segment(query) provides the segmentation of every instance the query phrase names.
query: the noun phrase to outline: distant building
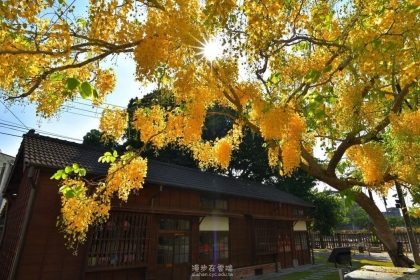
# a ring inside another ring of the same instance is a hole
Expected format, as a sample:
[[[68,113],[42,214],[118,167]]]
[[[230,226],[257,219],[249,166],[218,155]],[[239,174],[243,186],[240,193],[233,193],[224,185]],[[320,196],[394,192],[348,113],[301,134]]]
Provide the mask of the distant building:
[[[5,200],[3,200],[2,194],[8,178],[8,176],[11,172],[14,160],[14,157],[10,156],[6,154],[0,153],[0,213],[1,213],[5,203]]]
[[[1,153],[0,154],[0,241],[3,232],[5,221],[5,210],[6,200],[4,200],[2,194],[8,179],[9,175],[11,172],[14,160],[14,157]]]
[[[390,207],[385,210],[387,210],[386,212],[382,212],[382,213],[385,218],[390,217],[400,217],[402,216],[399,208],[394,207]]]

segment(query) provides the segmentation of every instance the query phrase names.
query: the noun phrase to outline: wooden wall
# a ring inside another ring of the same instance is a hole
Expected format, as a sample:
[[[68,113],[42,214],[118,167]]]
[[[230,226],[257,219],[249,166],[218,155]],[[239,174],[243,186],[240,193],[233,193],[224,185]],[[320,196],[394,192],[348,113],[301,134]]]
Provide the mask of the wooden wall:
[[[66,248],[63,234],[58,231],[56,224],[61,205],[57,181],[49,180],[54,171],[41,171],[37,184],[37,194],[18,270],[17,279],[78,279],[86,276],[86,279],[107,279],[117,278],[132,279],[130,275],[144,275],[144,269],[126,269],[117,273],[116,277],[104,278],[105,272],[95,271],[84,274],[85,260],[85,246],[79,246],[77,250],[77,256],[73,255],[74,250]],[[149,264],[147,269],[148,279],[156,279],[157,269],[156,265],[159,222],[161,217],[183,217],[191,220],[190,248],[190,259],[192,264],[199,264],[199,217],[210,215],[212,211],[200,209],[200,193],[186,189],[174,188],[163,186],[163,191],[159,192],[159,185],[146,185],[145,189],[139,190],[137,195],[130,195],[127,203],[122,203],[117,200],[113,200],[113,210],[122,211],[152,213],[149,255]],[[292,205],[282,204],[280,208],[278,203],[234,197],[226,197],[228,201],[228,211],[220,211],[230,217],[230,233],[229,263],[236,267],[241,267],[260,263],[275,262],[275,255],[263,256],[256,256],[254,250],[252,220],[252,215],[271,217],[291,217]],[[2,265],[0,261],[0,279],[6,279],[7,267],[10,267],[10,255]],[[291,268],[292,256],[283,256],[282,263]],[[30,188],[25,176],[22,181],[21,191]],[[0,253],[4,256],[10,253],[2,247]],[[23,193],[17,197],[23,200],[29,196]],[[7,235],[14,227],[8,226],[5,233]],[[16,209],[9,212],[12,216]],[[14,247],[8,244],[8,248]],[[153,197],[153,207],[151,207]]]
[[[6,219],[6,224],[4,230],[4,234],[2,242],[0,246],[0,279],[8,279],[11,275],[13,265],[17,251],[20,235],[21,237],[23,223],[31,190],[31,186],[27,177],[28,169],[26,169],[22,176],[17,193],[17,197],[10,194],[8,201],[8,207],[9,207]],[[21,166],[15,166],[16,169],[24,167]]]
[[[77,256],[74,254],[75,250],[66,248],[65,243],[64,235],[58,231],[56,224],[58,216],[60,212],[61,202],[58,193],[58,182],[54,180],[49,180],[54,172],[41,171],[36,185],[38,189],[34,207],[32,212],[22,255],[19,265],[17,277],[18,280],[28,279],[79,279],[81,271],[83,267],[82,263],[84,250],[84,245],[79,245],[77,251]]]

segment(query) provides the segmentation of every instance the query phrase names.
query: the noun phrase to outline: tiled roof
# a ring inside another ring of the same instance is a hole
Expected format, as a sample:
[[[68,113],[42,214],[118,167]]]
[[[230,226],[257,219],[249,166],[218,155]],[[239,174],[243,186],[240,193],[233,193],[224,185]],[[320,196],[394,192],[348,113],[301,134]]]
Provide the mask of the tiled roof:
[[[152,160],[148,160],[148,169],[146,182],[168,186],[184,188],[193,190],[234,196],[251,198],[299,205],[313,207],[314,205],[271,186],[267,186],[249,181],[227,177],[212,173],[170,164],[160,162]],[[103,155],[104,150],[81,144],[44,136],[30,132],[24,135],[23,146],[23,150],[25,163],[37,166],[59,169],[76,162],[82,167],[86,169],[88,173],[98,175],[105,175],[109,165],[98,162],[98,158]]]
[[[86,169],[88,173],[99,175],[106,175],[109,166],[106,164],[98,162],[98,158],[103,155],[104,150],[97,148],[63,140],[39,135],[30,132],[24,135],[23,145],[24,159],[25,163],[37,166],[61,169],[74,163],[78,163],[82,167]]]

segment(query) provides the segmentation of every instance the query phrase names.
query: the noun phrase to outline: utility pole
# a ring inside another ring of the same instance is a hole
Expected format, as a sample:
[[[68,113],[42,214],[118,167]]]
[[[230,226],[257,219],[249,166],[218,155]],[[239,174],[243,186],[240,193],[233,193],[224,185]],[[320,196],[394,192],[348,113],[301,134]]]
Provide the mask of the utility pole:
[[[397,189],[397,194],[401,204],[401,208],[403,216],[406,226],[408,236],[412,250],[415,263],[420,266],[420,261],[419,250],[414,234],[412,230],[411,222],[408,214],[404,196],[403,195],[402,191],[401,186],[397,181],[395,181],[396,191]]]

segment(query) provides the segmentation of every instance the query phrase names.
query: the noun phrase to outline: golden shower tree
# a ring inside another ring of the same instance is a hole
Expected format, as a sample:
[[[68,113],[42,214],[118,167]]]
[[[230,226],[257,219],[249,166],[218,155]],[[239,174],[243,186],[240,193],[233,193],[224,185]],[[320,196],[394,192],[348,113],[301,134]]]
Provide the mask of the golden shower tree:
[[[363,187],[384,195],[396,181],[408,187],[419,183],[420,130],[419,93],[420,2],[416,0],[361,0],[339,1],[285,0],[219,0],[200,1],[196,0],[119,0],[89,0],[86,12],[79,12],[87,3],[66,0],[10,1],[0,3],[0,96],[11,103],[23,100],[36,104],[38,115],[49,118],[58,112],[61,105],[79,95],[93,100],[93,104],[101,104],[105,96],[113,91],[116,78],[112,69],[107,67],[115,56],[125,56],[136,62],[135,78],[144,83],[154,83],[160,88],[170,90],[180,106],[172,108],[151,107],[138,109],[134,114],[133,127],[141,132],[141,140],[158,149],[173,142],[191,151],[203,167],[212,166],[227,167],[233,150],[238,148],[245,127],[265,138],[270,165],[280,168],[281,175],[289,175],[298,167],[321,181],[350,196],[369,214],[373,222],[372,229],[384,244],[396,266],[410,266],[412,261],[397,254],[397,243],[379,209],[359,188]],[[137,151],[127,151],[126,155],[107,154],[101,159],[111,163],[109,174],[93,194],[78,176],[85,172],[76,165],[61,171],[54,176],[62,180],[63,206],[62,225],[76,241],[82,241],[89,225],[107,218],[111,196],[116,193],[125,200],[132,189],[140,188],[146,172],[146,162]],[[222,138],[210,142],[200,139],[207,108],[216,104],[235,110],[235,115],[224,114],[235,122],[233,129]],[[106,135],[119,139],[125,130],[127,112],[110,109],[103,114],[100,128]],[[221,54],[205,58],[206,44],[220,41]],[[313,155],[314,147],[320,145],[325,156],[320,160]]]

